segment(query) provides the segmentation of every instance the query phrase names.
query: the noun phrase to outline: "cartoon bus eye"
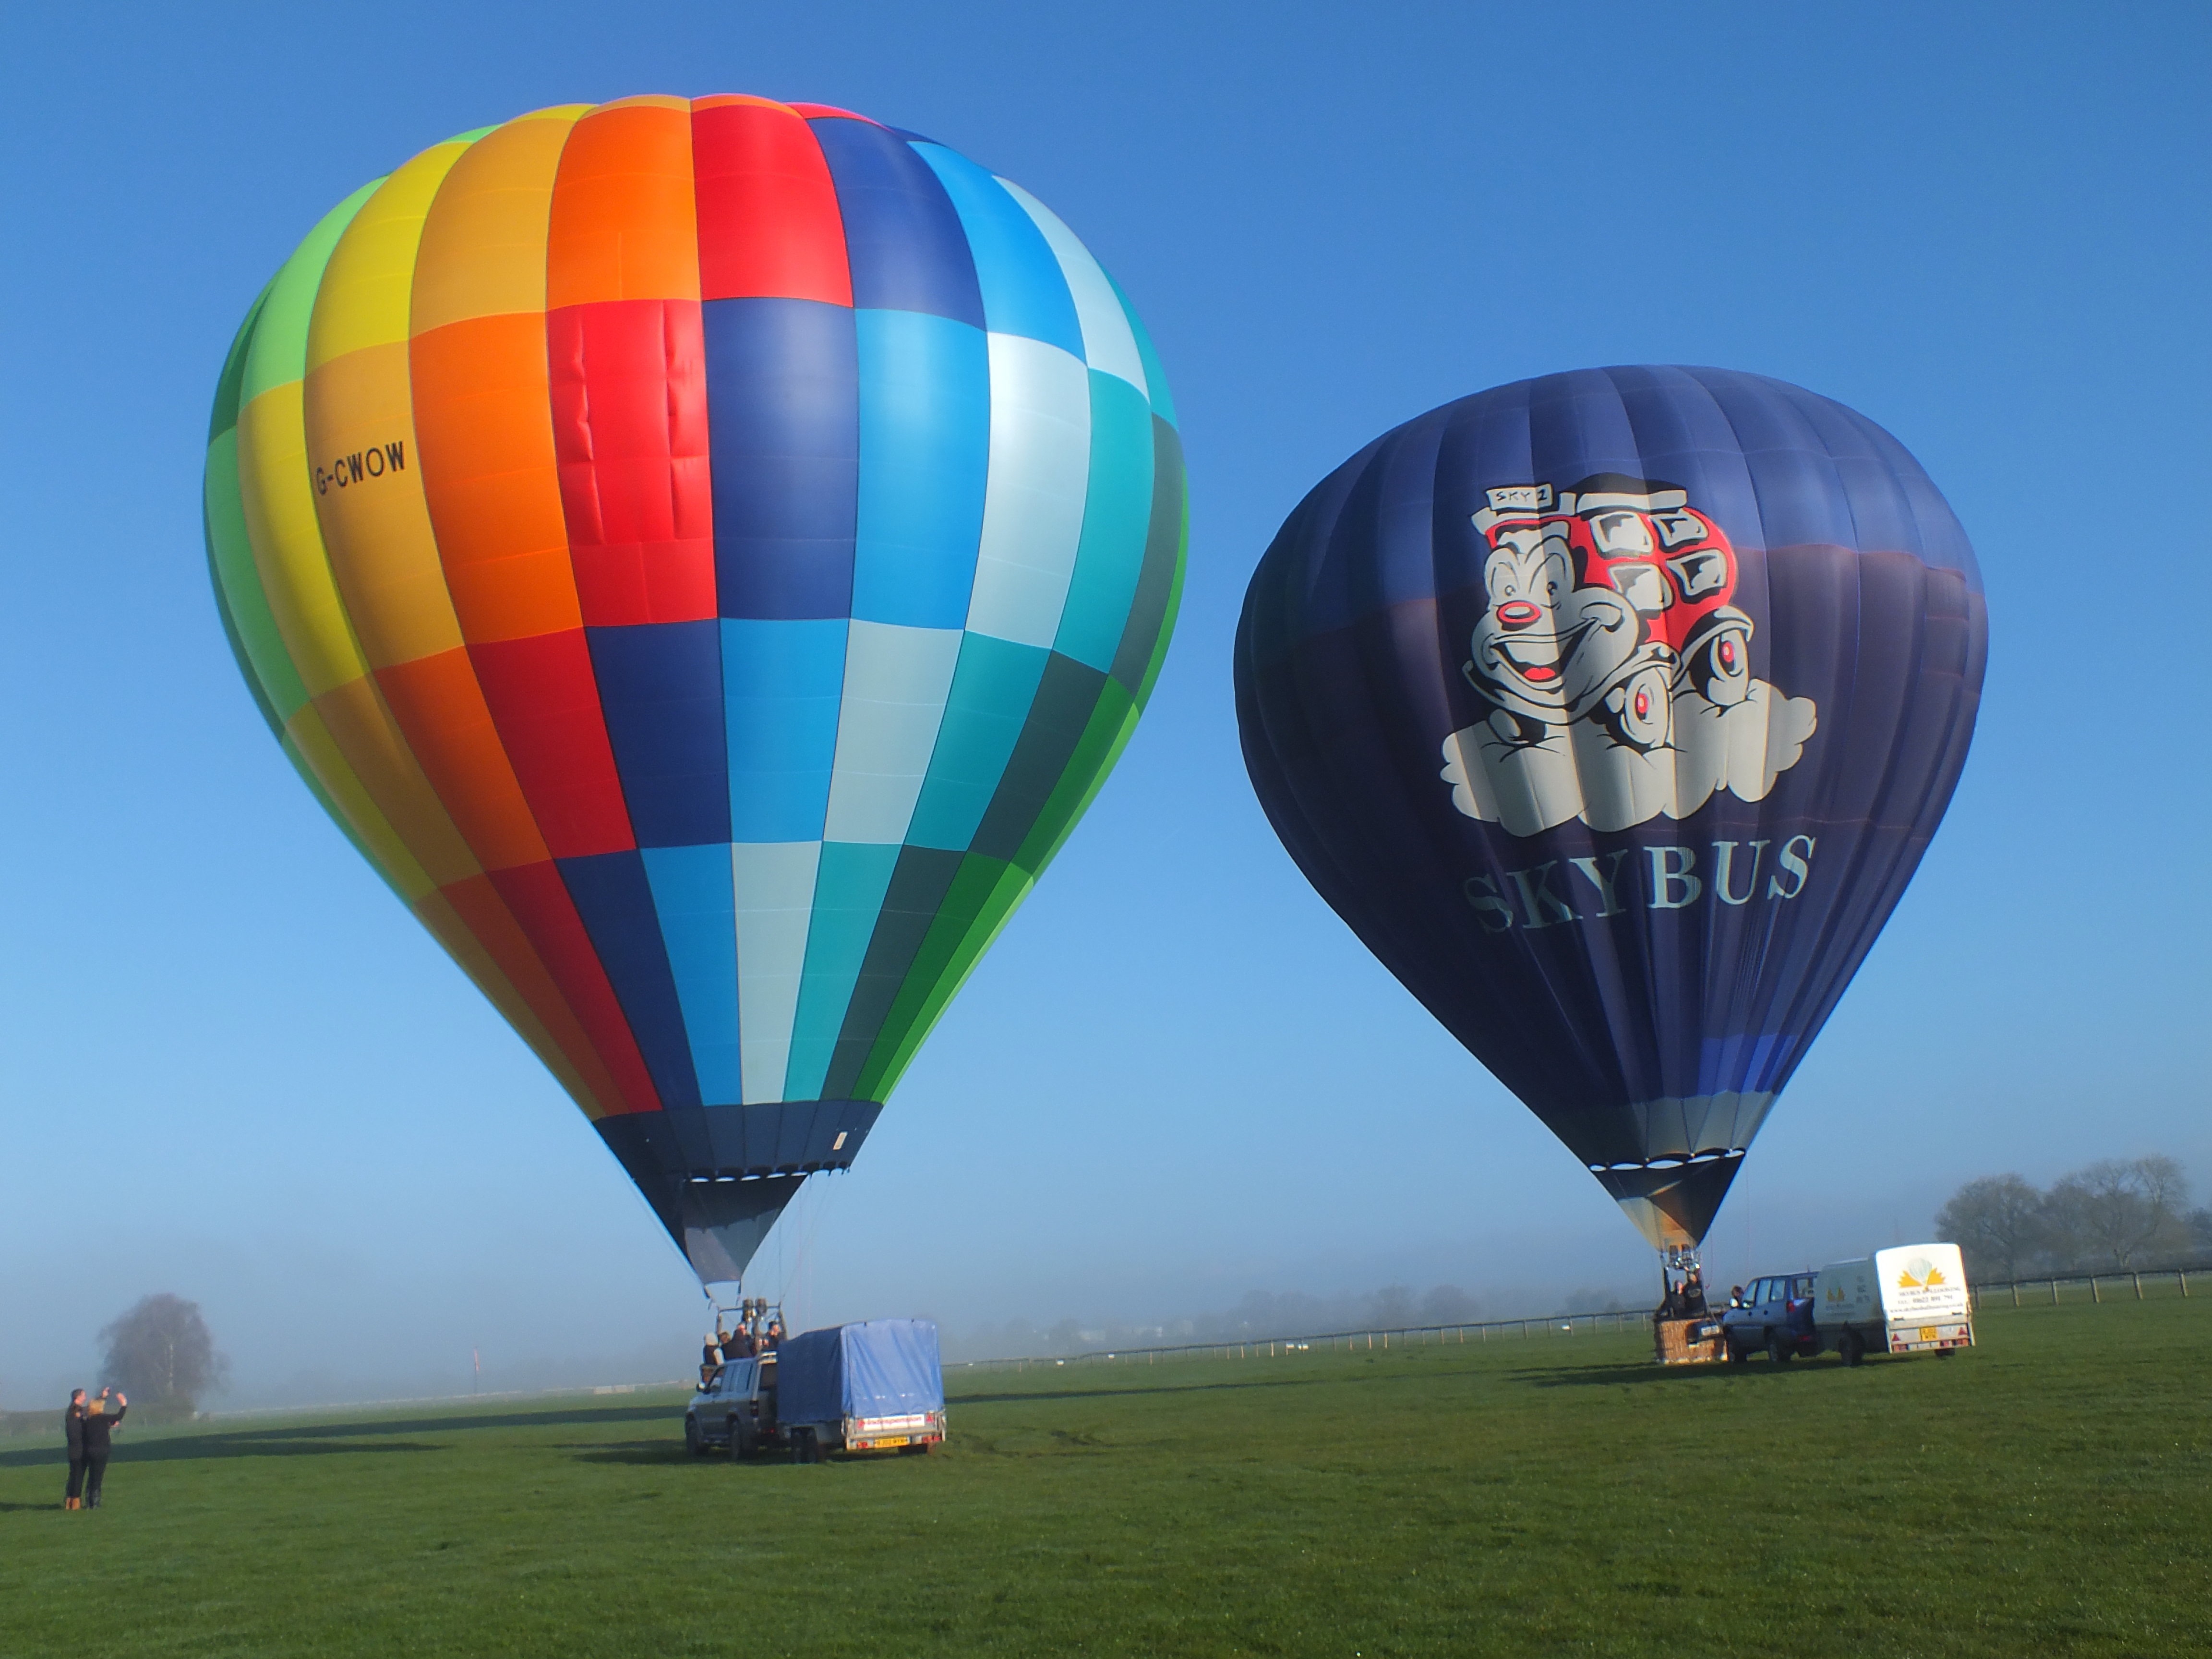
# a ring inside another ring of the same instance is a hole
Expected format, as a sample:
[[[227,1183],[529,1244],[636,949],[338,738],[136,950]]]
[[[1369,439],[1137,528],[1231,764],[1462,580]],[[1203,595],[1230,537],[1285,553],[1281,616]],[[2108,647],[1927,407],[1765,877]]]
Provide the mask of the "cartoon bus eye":
[[[1687,513],[1654,514],[1653,522],[1665,547],[1673,548],[1688,542],[1705,539],[1709,533],[1708,526],[1694,514]]]
[[[1534,574],[1547,592],[1550,602],[1554,605],[1571,591],[1573,584],[1571,574],[1572,565],[1570,551],[1564,543],[1556,540],[1547,546],[1545,557]]]
[[[1656,566],[1642,563],[1614,565],[1609,573],[1616,587],[1636,610],[1645,614],[1654,614],[1668,607],[1674,602],[1673,592]]]
[[[1519,563],[1508,554],[1501,554],[1489,561],[1485,572],[1485,584],[1487,593],[1494,603],[1520,597]]]
[[[1654,550],[1650,528],[1640,515],[1626,512],[1601,514],[1592,522],[1592,532],[1599,550],[1609,557],[1651,553]]]
[[[1727,559],[1718,550],[1698,550],[1668,560],[1668,568],[1674,573],[1686,598],[1693,599],[1723,588],[1728,581]]]

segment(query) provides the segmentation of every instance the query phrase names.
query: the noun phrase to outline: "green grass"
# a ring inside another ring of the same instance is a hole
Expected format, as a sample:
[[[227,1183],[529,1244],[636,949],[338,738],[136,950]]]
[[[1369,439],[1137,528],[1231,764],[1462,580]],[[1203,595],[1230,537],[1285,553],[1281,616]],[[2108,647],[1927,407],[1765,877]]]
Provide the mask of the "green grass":
[[[1577,1335],[1352,1354],[956,1374],[952,1443],[943,1455],[793,1467],[685,1458],[675,1398],[149,1431],[126,1427],[101,1511],[62,1514],[58,1447],[0,1452],[0,1655],[757,1655],[2110,1654],[2212,1652],[2212,1298],[1987,1310],[1978,1351],[1957,1358],[1660,1372],[1632,1338]]]

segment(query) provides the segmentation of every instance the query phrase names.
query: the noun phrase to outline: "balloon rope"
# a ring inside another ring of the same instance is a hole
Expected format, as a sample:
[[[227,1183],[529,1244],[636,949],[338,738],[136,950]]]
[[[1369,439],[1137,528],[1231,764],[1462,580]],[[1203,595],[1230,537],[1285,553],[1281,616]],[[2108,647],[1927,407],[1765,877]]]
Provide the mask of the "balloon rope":
[[[829,1186],[819,1189],[820,1195],[811,1207],[805,1231],[799,1241],[793,1267],[793,1276],[795,1279],[808,1268],[811,1248],[829,1200]]]

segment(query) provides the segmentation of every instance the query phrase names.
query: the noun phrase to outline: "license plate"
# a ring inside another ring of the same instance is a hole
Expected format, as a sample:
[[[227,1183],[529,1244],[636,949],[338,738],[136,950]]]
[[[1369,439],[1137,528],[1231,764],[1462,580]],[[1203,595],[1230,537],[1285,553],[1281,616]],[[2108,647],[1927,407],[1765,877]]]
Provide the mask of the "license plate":
[[[1938,1332],[1936,1328],[1919,1328],[1919,1340],[1931,1342],[1938,1340]]]
[[[872,1443],[873,1447],[879,1448],[902,1447],[909,1443],[910,1437],[900,1435],[879,1437]]]

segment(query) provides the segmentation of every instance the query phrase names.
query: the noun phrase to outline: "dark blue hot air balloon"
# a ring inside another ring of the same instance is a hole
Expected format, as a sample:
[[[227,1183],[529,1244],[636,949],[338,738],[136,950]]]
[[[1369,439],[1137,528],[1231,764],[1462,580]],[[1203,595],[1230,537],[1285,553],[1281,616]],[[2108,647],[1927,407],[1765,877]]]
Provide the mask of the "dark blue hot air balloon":
[[[1378,438],[1310,492],[1279,532],[1251,581],[1235,648],[1239,722],[1253,785],[1285,845],[1318,890],[1395,975],[1591,1170],[1656,1247],[1692,1249],[1704,1236],[1752,1139],[1901,896],[1948,804],[1972,737],[1986,658],[1985,605],[1973,556],[1956,517],[1911,456],[1882,428],[1838,403],[1771,379],[1711,368],[1633,367],[1553,374],[1447,404]]]

